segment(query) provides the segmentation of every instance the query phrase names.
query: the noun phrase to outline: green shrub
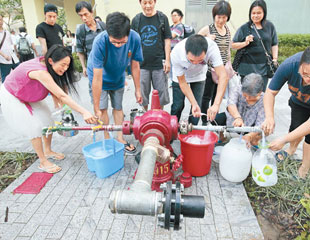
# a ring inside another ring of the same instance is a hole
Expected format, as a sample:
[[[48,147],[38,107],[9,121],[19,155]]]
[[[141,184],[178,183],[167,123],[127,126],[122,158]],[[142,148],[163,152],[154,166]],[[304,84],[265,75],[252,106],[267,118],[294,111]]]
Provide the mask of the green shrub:
[[[279,46],[283,46],[298,47],[305,47],[310,46],[310,34],[279,34],[278,36]]]
[[[73,54],[74,66],[76,71],[80,73],[84,72],[83,71],[82,66],[78,57],[77,53],[73,53],[72,56]]]

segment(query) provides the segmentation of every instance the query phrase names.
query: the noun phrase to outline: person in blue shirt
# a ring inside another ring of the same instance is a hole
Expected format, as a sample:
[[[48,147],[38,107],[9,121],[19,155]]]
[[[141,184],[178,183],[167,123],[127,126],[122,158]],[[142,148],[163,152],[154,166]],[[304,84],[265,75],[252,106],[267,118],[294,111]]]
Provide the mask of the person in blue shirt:
[[[114,123],[117,125],[121,125],[124,117],[122,108],[122,104],[125,82],[125,70],[130,61],[131,67],[132,75],[135,87],[135,96],[138,103],[142,104],[142,98],[140,88],[140,67],[139,62],[143,61],[143,59],[140,36],[134,31],[130,29],[130,19],[124,14],[119,12],[115,12],[108,15],[106,21],[106,31],[102,32],[95,38],[89,58],[88,57],[87,71],[92,89],[92,96],[91,96],[95,114],[98,118],[102,120],[104,124],[109,124],[108,109],[108,96],[110,96],[113,111]],[[128,153],[132,153],[136,151],[135,147],[124,140],[122,132],[120,131],[117,136],[117,140],[125,144],[125,151]],[[108,132],[105,132],[105,139],[109,138]]]
[[[287,83],[291,96],[289,100],[289,105],[291,108],[291,122],[289,132],[293,131],[309,119],[310,115],[310,48],[308,47],[304,52],[300,52],[286,59],[280,66],[272,79],[264,96],[265,120],[262,125],[262,128],[266,134],[271,134],[275,128],[274,113],[274,107],[275,97],[284,84]],[[299,177],[304,178],[308,174],[310,167],[310,134],[305,136],[305,141],[303,145],[303,157],[302,164],[298,171]],[[290,155],[294,154],[303,136],[290,140],[290,144],[289,149],[283,150],[276,154],[277,160],[283,160]]]

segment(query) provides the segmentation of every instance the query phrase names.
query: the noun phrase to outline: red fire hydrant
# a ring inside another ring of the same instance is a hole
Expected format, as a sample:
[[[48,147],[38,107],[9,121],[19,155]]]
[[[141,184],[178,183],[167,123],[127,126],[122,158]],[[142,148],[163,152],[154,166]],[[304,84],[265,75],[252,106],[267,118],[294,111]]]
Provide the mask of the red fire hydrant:
[[[136,116],[133,122],[127,121],[123,121],[123,133],[128,135],[133,133],[136,139],[138,139],[142,146],[148,137],[155,137],[160,141],[160,145],[168,149],[171,153],[173,152],[172,148],[170,144],[171,140],[177,139],[178,133],[178,121],[176,116],[172,116],[167,112],[161,109],[158,92],[157,90],[153,90],[152,95],[151,110],[148,111],[141,116]],[[170,159],[165,159],[167,160],[156,161],[152,185],[152,190],[160,191],[160,184],[171,180],[175,180],[172,171],[171,166]]]

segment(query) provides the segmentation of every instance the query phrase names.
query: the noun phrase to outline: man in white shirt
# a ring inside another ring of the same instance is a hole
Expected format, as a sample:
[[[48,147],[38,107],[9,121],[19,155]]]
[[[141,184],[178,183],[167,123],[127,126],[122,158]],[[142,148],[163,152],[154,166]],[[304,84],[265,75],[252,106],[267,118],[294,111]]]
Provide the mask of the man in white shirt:
[[[212,40],[197,34],[195,34],[177,44],[174,48],[171,54],[171,58],[173,70],[173,103],[171,107],[171,115],[176,115],[179,121],[184,107],[185,95],[191,103],[191,111],[189,119],[189,122],[195,125],[198,124],[201,113],[200,107],[204,90],[206,75],[208,68],[208,62],[211,62],[219,79],[217,92],[214,103],[207,111],[207,116],[208,120],[213,121],[217,115],[228,81],[228,77],[225,70],[217,44]]]
[[[0,66],[1,78],[2,84],[5,80],[6,76],[10,73],[11,69],[14,69],[19,63],[19,61],[13,49],[14,44],[13,44],[10,32],[3,29],[3,17],[4,16],[0,15]]]

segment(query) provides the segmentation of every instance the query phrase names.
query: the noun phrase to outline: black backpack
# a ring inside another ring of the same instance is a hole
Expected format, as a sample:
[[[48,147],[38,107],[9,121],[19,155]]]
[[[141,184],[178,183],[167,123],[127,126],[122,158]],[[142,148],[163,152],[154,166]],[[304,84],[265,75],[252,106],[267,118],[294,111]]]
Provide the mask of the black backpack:
[[[187,38],[192,35],[195,34],[195,31],[193,27],[189,25],[183,24],[184,32],[184,38]]]
[[[87,52],[86,47],[86,31],[85,24],[83,24],[79,26],[79,32],[81,33],[82,41],[82,45],[85,53]],[[98,22],[100,26],[103,30],[103,31],[106,30],[106,24],[104,22],[100,21],[98,21]]]
[[[161,11],[157,11],[157,15],[160,23],[161,35],[162,40],[165,33],[165,16]],[[134,17],[132,21],[131,28],[138,33],[139,33],[139,27],[141,19],[141,17],[143,13],[139,13]]]
[[[30,44],[29,43],[27,39],[26,38],[27,34],[23,36],[20,33],[19,36],[20,37],[17,44],[17,50],[18,54],[23,55],[27,55],[32,53]]]

